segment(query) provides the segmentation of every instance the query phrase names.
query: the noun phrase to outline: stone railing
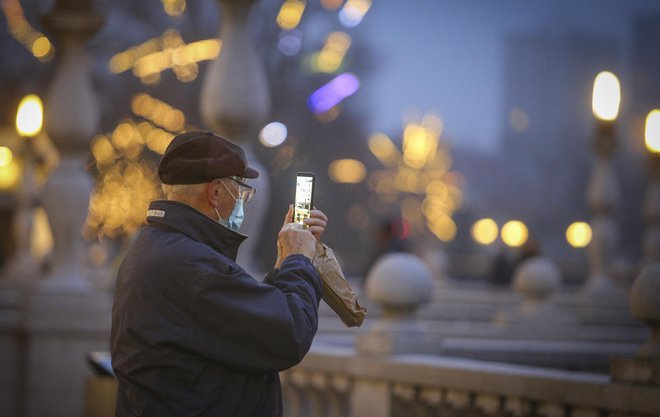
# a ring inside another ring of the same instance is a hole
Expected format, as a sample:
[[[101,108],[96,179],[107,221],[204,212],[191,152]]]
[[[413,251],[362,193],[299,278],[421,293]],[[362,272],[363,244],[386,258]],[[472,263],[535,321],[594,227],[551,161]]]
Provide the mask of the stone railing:
[[[281,374],[285,412],[288,417],[335,417],[498,416],[591,417],[660,416],[660,386],[640,385],[612,381],[609,375],[570,372],[428,355],[360,355],[354,349],[333,347],[316,344],[300,365]]]

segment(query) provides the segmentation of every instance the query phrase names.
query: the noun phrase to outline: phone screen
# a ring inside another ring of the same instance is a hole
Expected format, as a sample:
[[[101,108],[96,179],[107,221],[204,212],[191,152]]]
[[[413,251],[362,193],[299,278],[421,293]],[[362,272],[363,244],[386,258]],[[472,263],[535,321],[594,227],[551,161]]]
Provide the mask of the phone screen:
[[[314,174],[308,173],[298,173],[296,183],[296,189],[294,207],[293,221],[302,224],[304,219],[310,217],[310,213],[313,207],[314,181]]]

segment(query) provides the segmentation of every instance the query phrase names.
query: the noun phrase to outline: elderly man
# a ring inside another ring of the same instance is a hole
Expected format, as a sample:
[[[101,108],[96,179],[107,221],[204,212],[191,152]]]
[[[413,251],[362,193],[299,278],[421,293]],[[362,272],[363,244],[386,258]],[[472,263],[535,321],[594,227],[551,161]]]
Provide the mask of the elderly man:
[[[282,404],[278,373],[300,362],[309,349],[316,331],[321,290],[320,279],[311,263],[315,250],[315,243],[325,229],[327,218],[322,212],[314,210],[305,230],[291,222],[291,206],[278,236],[278,258],[274,269],[260,282],[244,271],[235,261],[239,245],[247,237],[237,232],[243,218],[243,204],[248,204],[256,191],[244,181],[258,176],[258,172],[248,166],[242,149],[230,141],[208,132],[189,132],[176,136],[164,153],[158,171],[167,200],[152,202],[147,213],[147,223],[131,246],[119,270],[112,316],[111,350],[113,367],[119,383],[116,416],[234,416],[282,416]]]

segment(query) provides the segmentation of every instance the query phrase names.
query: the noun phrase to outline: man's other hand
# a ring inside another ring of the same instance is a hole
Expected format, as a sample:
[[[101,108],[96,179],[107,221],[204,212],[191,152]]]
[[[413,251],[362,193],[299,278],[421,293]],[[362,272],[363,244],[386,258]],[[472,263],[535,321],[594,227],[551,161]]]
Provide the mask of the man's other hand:
[[[304,224],[308,226],[308,230],[312,233],[318,242],[321,242],[321,237],[327,225],[328,219],[326,215],[321,211],[316,209],[312,209],[310,213],[310,217],[305,219],[304,220]]]
[[[327,226],[328,219],[326,215],[320,210],[314,208],[310,213],[310,217],[303,220],[304,224],[308,227],[308,229],[314,236],[318,242],[321,242],[321,237]],[[289,205],[289,207],[284,219],[283,226],[292,223],[293,213],[293,205]]]

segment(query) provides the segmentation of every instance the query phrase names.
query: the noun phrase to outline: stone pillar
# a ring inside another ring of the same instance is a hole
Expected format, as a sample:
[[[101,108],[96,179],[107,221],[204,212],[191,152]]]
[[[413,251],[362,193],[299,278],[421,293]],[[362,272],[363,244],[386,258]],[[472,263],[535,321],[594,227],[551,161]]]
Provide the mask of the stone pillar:
[[[651,336],[649,341],[639,349],[634,358],[614,358],[611,362],[610,373],[613,379],[639,384],[660,385],[660,262],[655,262],[643,269],[636,279],[630,291],[630,307],[633,317],[646,323],[651,329]]]
[[[590,274],[586,283],[583,288],[583,293],[586,303],[592,305],[606,305],[623,303],[623,292],[614,284],[612,270],[612,262],[615,258],[619,237],[619,231],[615,215],[619,207],[620,201],[619,182],[612,163],[612,158],[617,146],[617,141],[614,122],[600,120],[597,125],[597,129],[593,144],[593,148],[596,158],[595,165],[589,182],[588,189],[587,201],[592,211],[592,222],[593,238],[589,246]]]
[[[44,283],[45,288],[75,290],[86,289],[89,285],[82,268],[85,246],[80,232],[87,214],[92,182],[84,167],[84,158],[89,149],[90,140],[99,131],[100,113],[91,82],[85,44],[89,37],[101,27],[102,19],[91,12],[91,7],[87,1],[70,1],[62,0],[57,2],[53,11],[44,18],[44,24],[58,40],[59,61],[45,101],[45,130],[60,151],[60,165],[52,174],[44,189],[43,204],[48,216],[52,231],[54,243],[53,271]]]
[[[654,152],[650,154],[649,163],[649,182],[644,204],[644,215],[647,224],[647,228],[644,237],[643,247],[644,253],[644,264],[648,265],[652,263],[660,261],[660,153]]]
[[[86,357],[89,351],[108,350],[111,310],[111,294],[94,289],[85,275],[85,246],[80,230],[86,217],[92,182],[84,167],[84,158],[89,149],[90,140],[99,130],[100,115],[89,72],[85,43],[101,25],[103,19],[92,12],[93,8],[88,0],[57,0],[53,10],[44,19],[45,26],[57,40],[59,60],[45,100],[45,130],[60,152],[60,163],[49,179],[44,189],[43,204],[48,216],[54,239],[53,271],[28,294],[25,322],[27,349],[25,415],[29,417],[46,416],[83,417],[85,405],[85,381],[91,373]]]
[[[420,306],[430,301],[433,295],[434,285],[431,271],[423,261],[414,255],[403,253],[393,253],[385,255],[378,260],[367,275],[366,287],[367,297],[382,308],[382,315],[366,332],[357,337],[357,347],[359,354],[381,354],[385,355],[407,353],[436,353],[440,351],[439,341],[432,338],[425,330],[416,319],[415,314]]]
[[[23,326],[24,296],[23,291],[3,289],[0,294],[0,416],[23,416],[25,401],[25,375],[26,351],[25,334]]]
[[[247,20],[254,0],[220,0],[222,15],[220,35],[223,44],[220,54],[209,66],[203,82],[200,101],[201,113],[205,124],[219,134],[238,143],[245,149],[249,164],[260,172],[260,177],[248,182],[259,190],[254,200],[245,207],[245,220],[240,232],[251,237],[242,244],[237,261],[250,272],[255,273],[262,269],[254,255],[255,249],[269,202],[269,179],[265,168],[259,163],[254,154],[253,148],[258,142],[258,132],[269,116],[271,102],[265,73],[259,57],[249,38],[247,30]],[[272,209],[280,209],[283,217],[286,212],[286,207]]]

